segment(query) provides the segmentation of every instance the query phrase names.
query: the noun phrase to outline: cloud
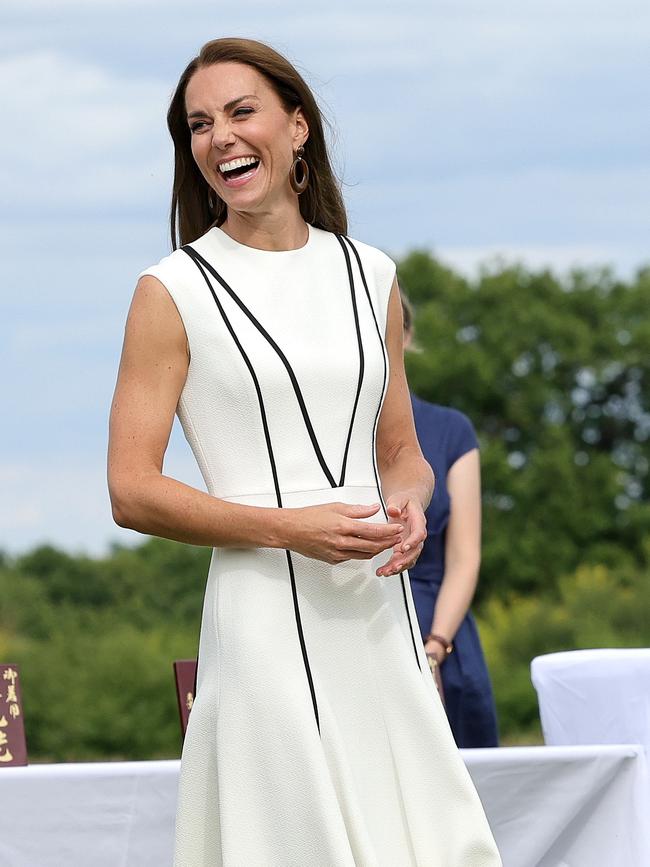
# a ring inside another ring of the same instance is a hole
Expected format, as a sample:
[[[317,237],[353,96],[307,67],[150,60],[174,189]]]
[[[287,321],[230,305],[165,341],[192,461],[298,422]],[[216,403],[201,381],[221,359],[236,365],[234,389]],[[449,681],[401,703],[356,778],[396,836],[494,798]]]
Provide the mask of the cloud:
[[[0,64],[0,111],[11,134],[3,138],[0,153],[0,182],[13,217],[49,211],[64,212],[115,206],[125,209],[136,206],[145,196],[149,201],[160,187],[160,178],[169,176],[169,149],[166,143],[165,117],[168,95],[165,83],[143,77],[126,79],[114,72],[52,52],[40,51],[6,58]]]
[[[564,274],[576,268],[592,268],[598,265],[605,266],[613,264],[617,273],[626,280],[632,278],[640,263],[639,246],[622,244],[532,245],[500,243],[502,244],[470,247],[456,246],[441,246],[436,249],[436,256],[451,267],[472,278],[476,277],[482,268],[497,268],[510,264],[521,264],[530,269],[550,269],[557,273]],[[647,261],[650,265],[650,254]]]

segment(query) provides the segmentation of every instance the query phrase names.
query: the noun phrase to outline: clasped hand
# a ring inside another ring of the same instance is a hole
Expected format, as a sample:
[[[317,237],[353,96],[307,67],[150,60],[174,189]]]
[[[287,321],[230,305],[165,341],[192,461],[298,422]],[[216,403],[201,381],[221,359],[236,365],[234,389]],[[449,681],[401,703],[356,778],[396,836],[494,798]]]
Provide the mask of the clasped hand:
[[[387,500],[388,523],[376,523],[365,520],[378,513],[381,508],[379,503],[368,505],[353,505],[337,502],[300,508],[292,548],[300,554],[332,564],[337,564],[353,559],[371,559],[382,552],[392,548],[392,555],[385,565],[376,571],[378,576],[394,575],[412,566],[421,552],[426,533],[426,523],[421,505],[414,498],[396,493]]]

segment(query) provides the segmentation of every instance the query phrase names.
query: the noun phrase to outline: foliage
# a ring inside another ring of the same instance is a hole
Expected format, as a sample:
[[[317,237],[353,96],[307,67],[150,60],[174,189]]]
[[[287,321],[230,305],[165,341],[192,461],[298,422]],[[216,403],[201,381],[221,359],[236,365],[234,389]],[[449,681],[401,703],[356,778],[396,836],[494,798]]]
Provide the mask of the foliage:
[[[650,564],[638,573],[622,568],[615,570],[602,566],[585,565],[559,580],[557,593],[527,597],[516,595],[505,601],[493,597],[482,609],[479,626],[498,704],[501,734],[506,738],[525,732],[536,732],[538,728],[537,698],[530,680],[530,662],[535,656],[558,651],[599,647],[627,647],[650,646]]]
[[[650,333],[650,268],[640,272],[630,286],[617,280],[606,270],[572,273],[564,282],[547,271],[532,273],[519,266],[485,269],[473,283],[457,276],[423,252],[413,252],[401,262],[398,271],[401,286],[412,299],[416,313],[416,340],[421,352],[408,354],[407,369],[413,390],[423,398],[460,409],[471,417],[481,441],[484,494],[484,555],[479,600],[496,595],[504,599],[510,591],[536,592],[555,585],[559,577],[583,563],[616,563],[619,557],[641,564],[643,542],[650,528],[649,486],[650,448]]]
[[[151,539],[133,550],[114,545],[111,555],[103,559],[70,556],[49,546],[42,546],[0,569],[0,659],[20,665],[29,757],[61,761],[96,759],[102,757],[135,759],[178,755],[179,731],[172,668],[173,659],[196,657],[200,611],[210,553],[207,549],[181,545],[160,539]]]

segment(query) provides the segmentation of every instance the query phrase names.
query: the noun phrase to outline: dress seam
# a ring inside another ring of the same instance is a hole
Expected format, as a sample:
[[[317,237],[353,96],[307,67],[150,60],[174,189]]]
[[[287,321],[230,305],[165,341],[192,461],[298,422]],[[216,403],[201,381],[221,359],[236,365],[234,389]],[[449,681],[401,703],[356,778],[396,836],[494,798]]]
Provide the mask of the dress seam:
[[[179,409],[183,410],[183,415],[186,421],[187,426],[191,429],[193,437],[201,456],[208,478],[206,481],[207,486],[214,488],[215,486],[214,480],[201,439],[192,419],[183,394],[179,398],[176,414],[180,421]]]
[[[367,484],[346,484],[334,487],[305,488],[291,489],[283,488],[281,492],[284,497],[284,495],[317,493],[321,491],[329,493],[333,491],[347,489],[375,489],[378,487],[374,479]],[[241,493],[224,495],[216,494],[211,495],[215,497],[227,501],[236,498],[245,498],[254,497],[275,496],[275,491],[256,491],[248,493]]]

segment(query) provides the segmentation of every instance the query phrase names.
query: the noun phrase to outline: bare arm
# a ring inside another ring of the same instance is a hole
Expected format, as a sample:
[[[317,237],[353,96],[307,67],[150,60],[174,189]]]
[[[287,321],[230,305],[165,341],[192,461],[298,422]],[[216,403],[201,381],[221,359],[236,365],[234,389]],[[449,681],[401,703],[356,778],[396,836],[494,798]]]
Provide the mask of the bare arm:
[[[403,325],[398,283],[394,280],[389,301],[386,334],[386,345],[390,363],[390,377],[377,431],[377,457],[383,494],[386,500],[389,518],[402,521],[404,528],[403,545],[397,546],[391,560],[376,574],[381,575],[394,574],[413,565],[420,553],[426,536],[426,525],[424,513],[433,493],[434,479],[431,468],[423,456],[417,439],[403,360]]]
[[[288,548],[328,562],[340,562],[347,559],[369,559],[397,542],[402,527],[397,524],[372,524],[361,519],[376,513],[379,507],[329,504],[301,509],[274,509],[229,503],[162,474],[163,458],[168,443],[176,407],[187,376],[189,358],[186,333],[178,311],[165,287],[155,277],[145,276],[138,283],[128,316],[121,362],[110,417],[108,464],[108,481],[114,519],[121,526],[187,543],[212,546]]]
[[[449,640],[453,639],[469,608],[476,589],[480,565],[481,525],[480,460],[478,449],[474,448],[457,460],[448,471],[447,482],[451,503],[451,508],[445,543],[445,572],[435,608],[431,632]],[[444,651],[436,642],[428,642],[426,650],[435,653],[440,663],[444,657]]]

